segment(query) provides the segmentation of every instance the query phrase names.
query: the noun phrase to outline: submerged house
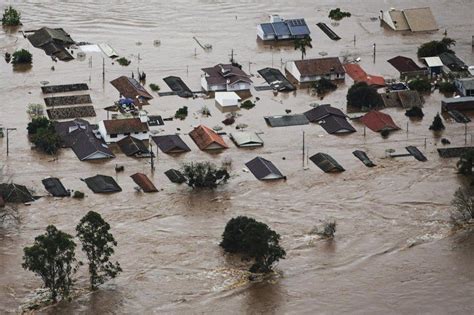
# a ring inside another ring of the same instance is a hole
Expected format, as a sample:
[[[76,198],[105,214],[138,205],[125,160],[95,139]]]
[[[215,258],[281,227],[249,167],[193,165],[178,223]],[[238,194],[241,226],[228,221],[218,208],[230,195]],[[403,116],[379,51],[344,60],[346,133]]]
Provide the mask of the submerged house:
[[[448,98],[441,101],[441,106],[443,111],[450,111],[454,110],[461,111],[470,110],[474,110],[474,96],[471,96],[467,97],[462,97]]]
[[[140,105],[147,105],[149,100],[153,99],[153,97],[136,79],[124,76],[120,77],[109,82],[119,91],[121,97],[128,98],[134,100],[135,105],[139,106]]]
[[[65,61],[74,59],[73,56],[66,50],[72,45],[76,42],[71,38],[69,34],[65,32],[62,28],[54,28],[43,27],[33,33],[32,35],[28,35],[27,38],[34,47],[44,50],[47,55],[51,56],[60,60]]]
[[[327,173],[334,172],[342,172],[346,170],[333,158],[329,155],[325,153],[317,153],[309,158],[313,163],[317,165],[320,169]]]
[[[222,112],[231,112],[239,110],[239,107],[241,99],[235,92],[216,92],[215,95],[215,103],[217,108]]]
[[[128,136],[124,138],[117,142],[117,144],[123,153],[128,156],[141,157],[150,157],[151,154],[148,148],[142,140],[136,138],[131,136]]]
[[[239,132],[234,132],[230,134],[230,137],[233,142],[239,147],[247,148],[248,147],[260,147],[264,145],[263,141],[257,133],[253,132],[241,131],[237,131]]]
[[[443,52],[445,53],[442,53],[438,56],[441,60],[443,64],[443,72],[447,74],[451,72],[460,72],[468,70],[468,66],[458,57],[455,54],[447,52]]]
[[[429,70],[431,75],[437,75],[442,73],[443,71],[443,66],[444,66],[440,58],[441,57],[435,56],[433,57],[426,57],[423,59]]]
[[[141,173],[136,173],[130,176],[135,183],[146,193],[154,192],[158,192],[158,190],[153,183],[145,174]]]
[[[474,78],[463,78],[461,79],[455,79],[454,83],[459,93],[463,96],[474,96]]]
[[[63,122],[55,122],[55,130],[61,140],[63,147],[71,148],[78,158],[82,161],[103,159],[114,158],[115,156],[106,144],[97,134],[96,130],[87,121],[80,119],[75,119],[75,120]]]
[[[66,190],[66,189],[58,178],[50,177],[42,180],[42,183],[47,191],[54,197],[69,197],[70,195],[70,191]]]
[[[214,150],[227,149],[228,147],[223,138],[211,129],[203,125],[199,125],[192,130],[189,135],[201,150]]]
[[[253,82],[247,74],[240,68],[231,64],[219,64],[215,66],[208,68],[203,68],[202,70],[204,73],[201,79],[201,85],[204,91],[208,92],[219,91],[238,91],[249,90]]]
[[[304,114],[310,122],[317,123],[330,134],[351,133],[356,131],[352,125],[347,121],[346,116],[339,108],[332,107],[328,104],[315,107],[308,111],[304,113]]]
[[[393,67],[399,71],[401,77],[419,76],[428,75],[429,71],[425,68],[420,67],[410,58],[402,56],[397,56],[388,60],[387,60]]]
[[[400,10],[393,8],[387,11],[380,11],[380,17],[381,21],[385,23],[389,27],[393,30],[398,31],[425,32],[438,30],[437,24],[435,19],[429,7],[423,7],[421,8],[415,8]]]
[[[272,162],[261,157],[256,157],[250,161],[245,164],[255,177],[260,180],[269,180],[284,179],[286,178]]]
[[[290,80],[296,81],[298,83],[309,83],[317,81],[323,78],[330,80],[344,80],[345,76],[345,71],[338,57],[328,57],[326,58],[320,58],[301,60],[289,61],[286,66],[286,73]]]
[[[389,115],[378,111],[371,111],[364,115],[360,120],[362,122],[370,129],[375,132],[380,132],[384,130],[398,130],[400,129],[395,123]]]
[[[305,38],[310,36],[310,31],[304,19],[303,18],[293,19],[289,19],[285,20],[278,15],[270,15],[270,23],[264,23],[257,25],[257,35],[260,40],[267,41],[290,40],[300,39]]]
[[[191,151],[191,150],[185,142],[181,139],[179,135],[162,135],[160,136],[153,136],[152,139],[160,149],[163,152],[169,154],[178,153],[182,153]]]
[[[186,182],[186,178],[184,176],[179,170],[174,169],[170,169],[163,173],[168,177],[168,178],[171,182],[179,184]]]
[[[344,68],[349,77],[355,82],[364,82],[368,84],[370,86],[376,87],[377,88],[385,86],[385,80],[384,78],[380,76],[370,75],[365,72],[361,67],[359,64],[344,64]]]
[[[132,136],[137,139],[142,140],[149,140],[149,128],[146,122],[144,122],[139,118],[127,118],[125,119],[103,120],[99,122],[99,132],[102,137],[106,143],[114,143],[119,141],[128,136]]]
[[[121,188],[114,179],[110,176],[101,175],[98,175],[84,179],[82,179],[91,190],[95,193],[111,193],[123,191],[122,190]]]

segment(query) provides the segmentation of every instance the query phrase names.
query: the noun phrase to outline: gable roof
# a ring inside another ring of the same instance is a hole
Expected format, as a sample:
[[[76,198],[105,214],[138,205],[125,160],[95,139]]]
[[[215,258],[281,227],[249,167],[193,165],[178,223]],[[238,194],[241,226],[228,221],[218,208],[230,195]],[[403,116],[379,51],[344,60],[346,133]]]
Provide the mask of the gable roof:
[[[388,11],[388,13],[395,27],[395,30],[399,31],[410,30],[410,28],[407,21],[405,16],[401,10],[392,9]]]
[[[419,92],[415,90],[401,90],[403,91],[398,91],[396,92],[400,100],[401,104],[403,108],[408,109],[414,107],[423,107],[423,103],[421,98]]]
[[[465,89],[468,90],[474,90],[474,78],[463,78],[459,79],[454,80],[461,86]]]
[[[211,149],[210,146],[213,145],[217,145],[219,148],[212,148],[212,149],[227,149],[228,147],[223,138],[211,129],[203,125],[199,125],[192,130],[189,135],[194,141],[198,147],[202,150]]]
[[[330,172],[342,172],[346,170],[334,159],[329,155],[325,153],[317,153],[309,158],[313,163],[317,165],[320,169],[327,173]]]
[[[384,78],[380,76],[370,75],[365,72],[361,67],[359,64],[344,64],[344,68],[346,72],[354,81],[355,82],[365,82],[369,85],[374,86],[385,86],[385,80]]]
[[[186,182],[186,179],[181,172],[175,169],[169,169],[164,173],[168,178],[171,182],[180,184]]]
[[[356,132],[356,131],[352,125],[347,121],[346,117],[337,116],[333,115],[329,115],[319,122],[319,125],[323,128],[330,134],[341,133],[349,133]]]
[[[70,192],[66,190],[66,189],[58,178],[50,177],[42,180],[42,183],[47,191],[53,196],[56,197],[66,197],[70,196]]]
[[[127,118],[125,119],[103,120],[103,123],[106,130],[107,134],[121,134],[139,132],[145,132],[150,130],[147,124],[142,122],[139,118]]]
[[[438,30],[437,24],[435,19],[429,7],[424,7],[422,8],[403,9],[403,13],[410,28],[411,32],[426,31],[433,31]]]
[[[377,132],[384,130],[396,130],[400,129],[394,122],[391,117],[387,114],[377,111],[371,111],[364,115],[360,120],[370,129]]]
[[[231,64],[219,64],[215,66],[208,68],[202,68],[201,70],[206,73],[205,80],[210,85],[221,85],[232,84],[236,83],[240,81],[248,83],[252,83],[252,81],[249,77],[244,71],[237,67]]]
[[[305,112],[304,114],[309,121],[312,122],[317,122],[322,119],[331,115],[342,117],[346,117],[346,116],[340,109],[333,107],[329,104],[324,104],[315,107]]]
[[[294,114],[292,115],[285,115],[269,116],[265,116],[264,118],[268,125],[272,127],[282,127],[300,125],[305,125],[310,123],[304,114]]]
[[[176,153],[187,152],[191,151],[191,150],[183,140],[177,135],[163,135],[159,136],[153,136],[152,139],[160,149],[162,152],[167,153]]]
[[[181,97],[187,98],[188,97],[192,97],[193,95],[192,91],[189,88],[180,77],[172,76],[168,76],[163,79],[168,86],[169,86],[172,91],[176,92],[177,95]]]
[[[279,69],[271,68],[266,67],[257,71],[273,89],[279,91],[291,91],[295,90],[295,87],[288,80]]]
[[[345,71],[338,57],[328,57],[324,58],[318,58],[312,59],[298,60],[294,61],[295,65],[302,76],[316,76],[327,75],[333,73],[340,74],[344,74]]]
[[[135,138],[131,136],[128,136],[124,138],[117,142],[117,144],[120,148],[122,152],[128,156],[149,156],[150,152],[147,147],[142,140]]]
[[[356,150],[352,152],[354,156],[356,156],[359,160],[363,162],[365,166],[369,167],[373,167],[376,166],[370,159],[364,151],[358,150]]]
[[[115,79],[109,82],[120,92],[120,94],[127,98],[131,98],[135,100],[137,96],[142,98],[146,100],[153,99],[153,96],[147,92],[147,91],[136,79],[124,76]]]
[[[21,185],[13,183],[0,183],[0,195],[5,203],[9,202],[14,203],[19,203],[30,202],[35,200],[26,186]]]
[[[62,60],[70,60],[74,58],[71,55],[65,48],[75,43],[71,38],[69,34],[65,32],[62,28],[58,28],[54,29],[46,27],[43,27],[27,37],[30,42],[34,47],[39,48],[44,50],[47,55],[54,56]]]
[[[143,191],[147,193],[150,192],[158,192],[158,190],[153,183],[145,174],[141,173],[136,173],[130,176],[133,180]]]
[[[123,190],[121,188],[111,176],[99,175],[98,175],[84,179],[83,180],[91,190],[95,193],[108,193],[119,192]]]
[[[272,162],[261,157],[256,157],[250,161],[245,164],[247,167],[257,179],[261,180],[280,179],[284,178],[284,176]]]
[[[428,67],[441,67],[443,66],[443,62],[441,60],[438,56],[434,56],[432,57],[425,57],[424,60]]]
[[[402,56],[397,56],[388,60],[387,60],[391,65],[401,73],[408,72],[419,71],[424,69],[420,67],[410,58]]]
[[[254,132],[238,131],[239,132],[234,132],[230,134],[230,137],[238,147],[252,147],[263,146],[263,141],[258,134]]]
[[[450,70],[455,71],[459,71],[466,70],[468,67],[461,59],[454,54],[448,52],[444,52],[439,55],[439,57],[444,65],[448,67]]]

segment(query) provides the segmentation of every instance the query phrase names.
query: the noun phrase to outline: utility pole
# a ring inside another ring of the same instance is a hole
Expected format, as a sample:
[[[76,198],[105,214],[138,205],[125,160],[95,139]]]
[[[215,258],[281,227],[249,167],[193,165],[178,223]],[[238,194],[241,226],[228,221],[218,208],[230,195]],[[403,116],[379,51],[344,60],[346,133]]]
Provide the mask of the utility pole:
[[[234,52],[232,48],[231,50],[231,54],[229,55],[230,57],[230,62],[233,63],[235,62],[234,57],[234,56],[238,54],[234,54]]]
[[[303,130],[302,138],[303,142],[302,147],[302,165],[304,169],[305,153],[305,133]]]
[[[154,167],[154,155],[153,151],[152,140],[149,140],[150,153],[150,157],[151,171],[153,173],[155,168]]]
[[[103,64],[102,71],[103,81],[105,81],[105,58],[103,58]]]
[[[354,48],[356,45],[356,36],[354,33],[354,40],[353,38]]]
[[[18,129],[14,128],[5,128],[6,130],[6,136],[7,142],[6,140],[7,153],[7,157],[9,154],[9,131],[14,131]]]
[[[465,123],[465,145],[467,145],[467,123]]]
[[[374,43],[373,46],[373,60],[375,64],[376,56],[376,43]]]

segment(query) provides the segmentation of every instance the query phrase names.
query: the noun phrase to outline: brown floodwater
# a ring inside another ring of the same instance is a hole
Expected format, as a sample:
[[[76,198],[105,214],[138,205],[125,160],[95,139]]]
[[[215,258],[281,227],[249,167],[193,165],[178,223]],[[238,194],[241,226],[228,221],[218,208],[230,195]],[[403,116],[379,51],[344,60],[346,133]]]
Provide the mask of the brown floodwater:
[[[374,18],[381,9],[414,7],[414,1],[333,1],[213,1],[106,1],[0,1],[1,9],[10,2],[21,11],[24,31],[44,26],[63,27],[77,41],[106,42],[133,62],[125,68],[106,59],[105,83],[102,79],[102,56],[90,53],[84,61],[54,62],[15,31],[0,30],[0,52],[9,52],[26,47],[33,53],[33,67],[28,70],[14,72],[10,64],[0,61],[0,125],[19,129],[11,133],[10,156],[6,157],[6,139],[0,139],[0,163],[6,176],[35,190],[37,195],[46,195],[40,180],[47,176],[58,176],[68,188],[87,192],[84,200],[45,198],[18,209],[20,221],[0,228],[0,313],[15,313],[31,299],[31,293],[42,285],[39,279],[21,268],[22,250],[51,223],[70,234],[83,215],[90,210],[98,211],[110,223],[118,244],[115,257],[122,265],[123,273],[94,293],[88,292],[86,267],[79,271],[76,287],[81,290],[71,302],[63,302],[40,312],[49,314],[68,313],[100,314],[109,313],[378,313],[472,313],[474,285],[474,237],[452,233],[449,223],[450,199],[461,182],[455,172],[455,159],[441,159],[435,150],[442,144],[428,129],[435,114],[440,111],[441,95],[437,92],[425,97],[425,119],[408,123],[402,109],[385,109],[402,129],[385,140],[354,122],[358,132],[347,136],[332,136],[316,125],[272,129],[266,126],[262,116],[283,113],[290,108],[294,114],[308,110],[310,103],[320,101],[305,90],[275,96],[272,91],[252,92],[259,100],[255,109],[241,110],[237,122],[249,125],[248,129],[261,132],[265,147],[253,150],[242,150],[234,146],[218,155],[201,152],[187,136],[183,137],[193,151],[176,157],[159,153],[154,174],[147,161],[128,158],[121,154],[112,160],[95,163],[80,162],[71,150],[62,150],[56,160],[32,150],[26,136],[27,115],[25,111],[29,103],[42,103],[41,81],[53,84],[87,82],[97,114],[92,123],[108,117],[103,108],[112,104],[119,94],[108,82],[121,75],[131,75],[138,67],[147,73],[147,84],[156,83],[168,91],[162,77],[178,75],[194,90],[200,89],[200,68],[227,61],[232,48],[238,62],[254,75],[255,86],[263,83],[256,70],[269,66],[281,67],[286,61],[299,58],[301,54],[290,46],[268,46],[256,42],[255,24],[266,21],[268,14],[278,13],[285,17],[305,17],[312,32],[313,48],[308,50],[307,57],[319,57],[322,51],[334,56],[350,55],[361,58],[361,65],[369,73],[396,79],[398,73],[385,61],[398,54],[416,58],[416,48],[423,42],[441,38],[444,30],[457,41],[455,51],[468,64],[474,64],[471,36],[474,32],[472,17],[474,5],[471,0],[446,0],[416,1],[416,6],[430,6],[441,30],[431,34],[401,34],[385,29]],[[247,282],[244,263],[223,254],[218,244],[226,222],[236,215],[248,215],[266,223],[281,235],[287,258],[279,263],[272,279],[254,283]],[[152,130],[174,134],[179,127],[185,134],[200,123],[213,127],[225,118],[216,108],[212,99],[184,99],[174,96],[160,97],[156,96],[145,109],[150,113],[169,117],[181,106],[188,106],[190,114],[186,120],[169,122]],[[163,172],[184,162],[210,160],[218,164],[229,157],[232,161],[232,177],[229,183],[213,192],[198,192],[170,183]],[[258,155],[273,161],[287,177],[288,181],[271,183],[260,182],[243,170],[244,163]],[[329,153],[347,169],[342,174],[325,174],[311,163],[303,169],[301,151],[303,130],[310,155],[319,152]],[[94,195],[80,180],[98,173],[114,176],[123,189],[121,193],[110,195]],[[314,25],[321,21],[330,23],[326,13],[337,5],[353,15],[332,28],[343,39],[334,43]],[[137,193],[129,176],[137,171],[147,173],[162,191],[154,194]],[[402,153],[406,145],[417,145],[429,159],[424,164],[412,158],[385,159],[385,150],[391,148]],[[325,218],[337,220],[337,232],[334,241],[326,241],[308,233]],[[444,135],[455,145],[465,145],[464,126],[447,119]],[[350,80],[345,83],[323,101],[345,110],[345,97]],[[364,149],[379,166],[369,169],[351,154],[354,149]],[[193,39],[214,45],[211,51],[205,53]],[[212,117],[202,117],[196,112],[205,104],[211,111]],[[125,165],[125,172],[115,174],[115,164]],[[467,142],[471,143],[474,131],[469,124]],[[378,44],[375,63],[372,55],[372,43]],[[224,127],[230,133],[234,127]]]

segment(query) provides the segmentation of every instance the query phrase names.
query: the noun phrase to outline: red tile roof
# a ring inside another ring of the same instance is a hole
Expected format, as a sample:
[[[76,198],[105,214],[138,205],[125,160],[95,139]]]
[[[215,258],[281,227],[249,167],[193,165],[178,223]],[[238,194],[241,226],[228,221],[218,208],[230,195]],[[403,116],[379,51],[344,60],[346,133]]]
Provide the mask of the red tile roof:
[[[365,72],[358,64],[344,64],[344,67],[348,75],[356,82],[365,82],[369,85],[374,86],[385,86],[385,81],[383,77],[379,76],[370,75]]]
[[[210,145],[215,144],[219,145],[223,149],[227,149],[228,147],[223,138],[216,133],[211,129],[203,125],[199,125],[198,127],[194,128],[194,130],[189,133],[190,136],[201,150],[206,150]]]
[[[366,114],[360,119],[367,127],[375,132],[378,132],[386,129],[389,130],[396,130],[400,129],[395,123],[389,115],[378,111],[371,111]]]
[[[143,190],[145,192],[157,192],[158,190],[153,183],[145,174],[141,173],[136,173],[130,176],[136,184],[140,186]]]

